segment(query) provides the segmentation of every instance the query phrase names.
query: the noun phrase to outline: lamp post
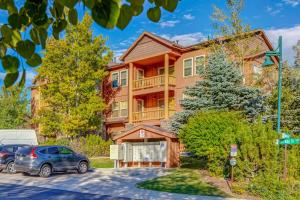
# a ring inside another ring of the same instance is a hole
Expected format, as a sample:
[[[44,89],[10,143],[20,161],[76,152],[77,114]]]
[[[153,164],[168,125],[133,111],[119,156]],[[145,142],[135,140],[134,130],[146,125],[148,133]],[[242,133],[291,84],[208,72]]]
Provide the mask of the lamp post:
[[[283,66],[282,59],[282,36],[279,36],[278,43],[278,47],[273,51],[267,51],[266,54],[265,61],[262,66],[265,67],[267,67],[274,64],[275,63],[271,60],[271,56],[276,56],[279,58],[278,75],[278,103],[277,108],[278,106],[277,117],[277,128],[276,130],[279,135],[281,132],[281,124],[280,126],[281,120],[281,104],[282,84],[282,64]],[[283,179],[286,180],[287,176],[287,144],[285,144],[284,155],[284,166]]]
[[[281,131],[280,129],[281,115],[281,102],[282,84],[282,64],[283,66],[282,59],[282,36],[279,36],[278,45],[278,47],[273,51],[267,51],[265,55],[266,55],[265,60],[262,66],[265,67],[267,67],[271,65],[274,65],[274,63],[271,59],[271,56],[276,56],[279,58],[278,75],[278,102],[277,109],[278,107],[277,116],[277,126],[276,130],[279,135]]]

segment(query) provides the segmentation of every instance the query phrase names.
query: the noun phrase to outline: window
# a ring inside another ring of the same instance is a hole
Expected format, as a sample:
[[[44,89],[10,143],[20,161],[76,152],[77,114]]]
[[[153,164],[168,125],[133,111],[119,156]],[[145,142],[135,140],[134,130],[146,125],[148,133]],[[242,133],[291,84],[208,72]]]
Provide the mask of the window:
[[[164,107],[164,99],[158,99],[158,107],[161,109],[165,108]]]
[[[191,76],[193,72],[191,71],[193,71],[192,67],[193,63],[193,59],[191,58],[187,59],[186,59],[182,62],[184,62],[184,67],[183,65],[184,71],[184,77],[189,76]]]
[[[169,75],[174,75],[175,69],[174,71],[174,66],[170,66],[169,69]],[[164,67],[160,67],[159,69],[158,67],[158,75],[163,75],[164,73]]]
[[[142,69],[137,69],[137,80],[143,79],[144,77],[144,70]]]
[[[120,85],[123,86],[127,86],[128,82],[128,70],[124,70],[120,72],[120,81],[121,81]]]
[[[59,154],[58,148],[56,147],[52,147],[48,148],[48,154]]]
[[[112,117],[119,117],[119,102],[113,102],[112,105]]]
[[[121,101],[120,104],[120,116],[124,117],[128,116],[128,102],[126,101]]]
[[[261,67],[259,67],[255,65],[253,65],[253,72],[255,75],[259,75],[263,72],[262,71]]]
[[[112,86],[113,88],[117,88],[119,85],[119,73],[117,72],[113,72],[112,75]]]
[[[200,75],[204,75],[205,71],[205,56],[203,55],[201,56],[199,56],[195,57],[195,74]]]
[[[73,151],[67,148],[63,147],[62,147],[60,148],[59,149],[59,153],[62,154],[66,155],[73,154]]]

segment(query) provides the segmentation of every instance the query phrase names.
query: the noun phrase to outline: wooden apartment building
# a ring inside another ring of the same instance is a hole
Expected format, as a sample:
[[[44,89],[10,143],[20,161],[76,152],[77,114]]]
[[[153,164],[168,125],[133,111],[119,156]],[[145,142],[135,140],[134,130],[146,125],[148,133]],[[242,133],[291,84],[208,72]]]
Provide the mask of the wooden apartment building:
[[[108,68],[109,72],[109,77],[104,89],[104,94],[109,106],[109,111],[106,115],[105,126],[107,133],[111,136],[115,136],[135,126],[144,124],[153,126],[164,127],[168,119],[175,113],[181,110],[180,101],[185,97],[183,92],[187,86],[193,85],[198,81],[202,79],[202,74],[206,64],[207,58],[213,45],[217,43],[226,45],[236,37],[218,38],[212,41],[206,41],[201,43],[186,47],[180,45],[175,42],[170,41],[148,32],[144,32],[139,37],[119,59],[123,62],[111,64]],[[263,80],[261,86],[265,91],[269,91],[274,84],[277,78],[277,71],[275,67],[267,72],[261,67],[264,60],[265,51],[272,50],[272,46],[265,33],[261,30],[256,30],[240,36],[238,44],[243,45],[247,45],[243,58],[243,63],[240,69],[244,78],[244,84],[249,85],[254,85],[258,79]]]

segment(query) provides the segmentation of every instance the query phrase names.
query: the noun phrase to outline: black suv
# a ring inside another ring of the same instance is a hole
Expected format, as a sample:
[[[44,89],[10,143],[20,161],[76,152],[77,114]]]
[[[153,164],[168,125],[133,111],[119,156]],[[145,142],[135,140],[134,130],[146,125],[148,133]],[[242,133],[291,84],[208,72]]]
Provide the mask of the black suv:
[[[15,152],[21,148],[28,146],[29,145],[11,144],[9,145],[0,145],[0,172],[4,170],[5,170],[9,173],[14,173],[16,172],[14,167],[15,153]]]
[[[89,161],[87,157],[83,155],[79,154],[75,152],[69,148],[64,146],[32,146],[30,147],[23,148],[16,152],[15,167],[16,171],[19,172],[26,173],[24,174],[38,175],[42,177],[47,177],[56,172],[64,172],[70,170],[76,170],[80,173],[86,173],[89,168]]]

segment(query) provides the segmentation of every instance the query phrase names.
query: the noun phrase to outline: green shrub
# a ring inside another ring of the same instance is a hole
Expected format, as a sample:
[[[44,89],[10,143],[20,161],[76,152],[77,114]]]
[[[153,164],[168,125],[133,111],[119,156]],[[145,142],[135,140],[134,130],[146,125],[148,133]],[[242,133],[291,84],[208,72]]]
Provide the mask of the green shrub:
[[[90,157],[104,156],[108,156],[109,154],[109,148],[112,143],[111,139],[107,141],[103,140],[101,136],[97,135],[91,135],[93,134],[89,135],[85,136],[87,137],[82,137],[71,139],[66,138],[58,139],[49,139],[42,143],[42,145],[57,145],[68,146],[78,153],[81,153],[86,155]]]

